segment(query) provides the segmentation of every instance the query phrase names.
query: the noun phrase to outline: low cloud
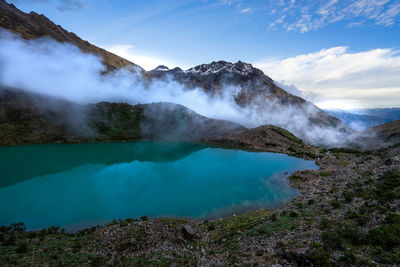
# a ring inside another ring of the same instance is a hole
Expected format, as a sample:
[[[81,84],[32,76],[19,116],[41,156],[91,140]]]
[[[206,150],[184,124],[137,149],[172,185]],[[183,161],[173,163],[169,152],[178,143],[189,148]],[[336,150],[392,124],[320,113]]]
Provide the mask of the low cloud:
[[[168,102],[182,105],[206,117],[232,121],[248,127],[254,127],[265,124],[277,125],[289,130],[309,143],[330,146],[346,144],[347,130],[338,122],[337,127],[316,125],[312,120],[319,117],[321,111],[310,103],[298,104],[282,104],[279,100],[269,93],[270,88],[264,87],[252,101],[246,105],[240,105],[235,101],[241,94],[243,88],[229,82],[229,74],[225,84],[220,84],[224,87],[218,94],[210,94],[199,88],[188,88],[169,77],[164,80],[155,79],[151,80],[139,70],[134,73],[126,69],[118,70],[104,74],[106,68],[98,56],[83,52],[71,44],[57,42],[49,39],[23,40],[12,34],[0,30],[0,83],[0,87],[17,88],[30,92],[48,95],[82,104],[106,101],[127,103],[131,104],[159,102]],[[290,87],[293,91],[297,89]]]
[[[253,64],[262,70],[273,79],[281,82],[285,84],[294,84],[301,91],[303,96],[318,103],[325,103],[330,102],[331,106],[336,102],[339,106],[341,102],[348,106],[361,107],[386,107],[399,106],[400,100],[400,51],[391,49],[375,49],[367,51],[353,53],[349,52],[347,47],[334,47],[329,49],[324,49],[316,52],[278,60],[268,60],[256,62]]]

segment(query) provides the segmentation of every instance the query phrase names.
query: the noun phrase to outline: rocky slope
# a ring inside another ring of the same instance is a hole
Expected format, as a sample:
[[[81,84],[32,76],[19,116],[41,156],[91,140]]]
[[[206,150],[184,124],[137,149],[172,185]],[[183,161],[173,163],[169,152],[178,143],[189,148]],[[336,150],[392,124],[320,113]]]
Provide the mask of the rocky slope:
[[[59,25],[57,25],[51,21],[46,16],[33,12],[33,11],[28,14],[21,11],[12,4],[8,4],[5,0],[0,0],[0,27],[21,35],[25,39],[34,39],[44,37],[49,37],[58,41],[71,43],[79,47],[82,51],[96,54],[102,57],[106,66],[111,70],[117,68],[132,66],[139,67],[125,59],[115,55],[80,38],[75,34],[64,29]]]
[[[360,149],[367,149],[371,150],[379,148],[383,148],[391,145],[400,144],[400,120],[396,120],[398,121],[393,121],[382,124],[378,126],[373,127],[357,133],[353,135],[353,137],[349,143],[349,146]]]

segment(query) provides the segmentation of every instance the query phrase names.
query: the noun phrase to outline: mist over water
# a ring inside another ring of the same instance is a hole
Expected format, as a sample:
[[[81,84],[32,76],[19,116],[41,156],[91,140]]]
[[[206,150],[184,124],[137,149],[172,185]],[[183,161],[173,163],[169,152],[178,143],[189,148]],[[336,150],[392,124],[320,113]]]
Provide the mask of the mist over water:
[[[334,146],[345,144],[347,137],[345,133],[331,127],[318,127],[309,122],[309,118],[317,111],[310,103],[306,110],[291,106],[283,106],[276,103],[273,99],[264,100],[247,107],[238,106],[235,101],[235,97],[240,88],[233,86],[225,86],[222,91],[223,93],[211,96],[200,88],[188,89],[171,78],[164,80],[149,80],[139,67],[134,71],[130,69],[122,69],[107,73],[100,57],[89,53],[85,53],[75,46],[67,43],[61,43],[46,38],[31,40],[24,40],[6,31],[0,31],[0,87],[17,88],[30,92],[48,95],[82,104],[106,101],[115,102],[123,102],[131,104],[159,102],[169,102],[179,104],[193,110],[201,115],[211,118],[229,120],[250,128],[266,124],[271,124],[283,127],[309,143],[321,145]]]

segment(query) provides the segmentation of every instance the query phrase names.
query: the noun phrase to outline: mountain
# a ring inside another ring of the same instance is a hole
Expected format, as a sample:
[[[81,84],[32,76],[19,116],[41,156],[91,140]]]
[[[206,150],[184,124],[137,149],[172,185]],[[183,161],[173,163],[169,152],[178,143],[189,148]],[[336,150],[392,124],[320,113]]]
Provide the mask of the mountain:
[[[315,135],[312,131],[316,128],[329,129],[333,129],[338,132],[349,133],[353,131],[337,118],[326,113],[311,103],[299,97],[288,93],[277,85],[274,81],[260,70],[247,63],[242,62],[232,63],[224,61],[219,61],[208,64],[202,64],[186,70],[178,68],[169,69],[165,66],[160,66],[146,73],[149,78],[157,80],[161,79],[165,80],[172,79],[182,84],[187,88],[192,89],[199,88],[211,97],[215,99],[226,98],[233,101],[240,110],[248,113],[248,122],[250,127],[262,124],[272,124],[285,128],[311,143],[315,143],[313,139]],[[251,120],[252,116],[256,119]]]
[[[25,39],[34,39],[44,37],[49,37],[60,42],[67,42],[75,45],[85,52],[88,52],[96,54],[102,57],[104,63],[109,70],[132,66],[139,67],[135,64],[125,59],[120,57],[79,38],[76,34],[67,31],[60,26],[49,20],[46,16],[32,12],[28,14],[21,11],[12,4],[8,4],[5,0],[0,0],[0,27],[19,34]]]
[[[310,114],[309,119],[312,123],[323,126],[332,127],[342,126],[342,122],[338,119],[327,114],[311,103],[299,97],[288,93],[276,85],[273,80],[261,71],[250,64],[239,61],[234,63],[223,61],[209,63],[196,66],[187,70],[183,70],[179,68],[169,69],[164,66],[160,66],[155,69],[148,72],[149,77],[157,79],[166,79],[170,77],[189,88],[200,88],[210,95],[221,95],[225,93],[226,87],[233,86],[239,88],[234,93],[233,97],[237,105],[241,107],[246,107],[256,105],[263,107],[270,107],[272,102],[276,105],[281,107],[290,106],[294,108],[299,108],[302,112]]]
[[[266,124],[272,124],[286,129],[303,139],[308,143],[322,145],[333,146],[345,138],[341,137],[353,131],[337,118],[326,113],[311,103],[297,96],[291,95],[281,88],[270,78],[261,71],[250,64],[241,62],[233,63],[220,61],[204,64],[185,70],[179,68],[169,69],[163,65],[149,72],[140,69],[140,73],[149,80],[167,80],[171,77],[188,89],[200,88],[204,92],[214,99],[226,98],[228,102],[233,102],[234,106],[242,115],[243,119],[235,122],[250,128]],[[27,14],[19,10],[13,4],[7,4],[4,0],[0,0],[0,27],[19,34],[26,39],[38,38],[47,36],[61,42],[68,42],[78,46],[84,51],[100,55],[109,70],[132,66],[140,68],[136,65],[89,43],[81,39],[73,33],[67,31],[52,22],[43,15],[39,15],[34,12]]]
[[[383,124],[387,122],[398,120],[400,119],[400,108],[377,108],[373,109],[360,109],[348,111],[340,110],[323,110],[327,113],[338,118],[354,129],[360,131]]]
[[[400,120],[396,120],[396,121],[387,122],[387,123],[374,127],[373,127],[362,132],[362,135],[373,139],[376,141],[375,144],[382,142],[389,145],[400,143]]]
[[[387,122],[391,121],[398,120],[400,119],[400,108],[371,108],[367,109],[363,109],[357,110],[354,111],[358,113],[356,114],[363,114],[380,118],[384,119]]]

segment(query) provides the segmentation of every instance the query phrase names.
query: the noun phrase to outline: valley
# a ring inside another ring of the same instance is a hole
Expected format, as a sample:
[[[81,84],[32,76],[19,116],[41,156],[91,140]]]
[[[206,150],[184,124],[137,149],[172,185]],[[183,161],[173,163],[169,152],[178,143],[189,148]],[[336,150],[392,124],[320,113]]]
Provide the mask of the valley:
[[[184,69],[163,66],[147,71],[137,64],[109,52],[84,40],[35,12],[25,13],[6,1],[0,0],[0,125],[0,197],[2,201],[0,222],[12,222],[0,227],[0,265],[5,266],[260,266],[397,266],[400,262],[400,123],[396,114],[397,109],[375,110],[359,115],[336,111],[324,111],[309,101],[287,92],[261,70],[241,61],[234,63],[221,60]],[[45,216],[33,215],[24,221],[27,211]],[[358,123],[364,123],[361,128],[354,127]]]

